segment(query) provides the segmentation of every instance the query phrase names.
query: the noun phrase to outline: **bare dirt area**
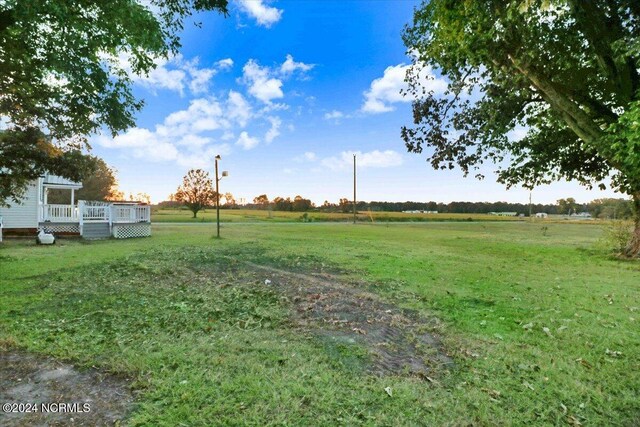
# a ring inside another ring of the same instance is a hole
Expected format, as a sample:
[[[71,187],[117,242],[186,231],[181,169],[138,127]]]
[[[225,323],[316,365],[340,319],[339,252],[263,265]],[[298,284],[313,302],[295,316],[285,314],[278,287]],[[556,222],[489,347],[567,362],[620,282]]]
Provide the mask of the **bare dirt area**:
[[[78,370],[71,365],[62,363],[50,358],[36,356],[20,351],[0,350],[0,402],[3,406],[0,412],[0,425],[5,427],[24,426],[66,426],[70,425],[85,426],[108,426],[119,425],[129,412],[133,403],[133,397],[127,386],[127,381],[95,370]]]
[[[317,273],[311,275],[286,271],[271,267],[247,263],[252,270],[262,273],[266,285],[275,287],[286,295],[293,305],[295,310],[294,319],[299,325],[322,337],[341,343],[357,343],[364,347],[372,357],[368,370],[377,375],[410,375],[433,381],[433,376],[441,373],[452,367],[453,361],[437,336],[439,325],[438,319],[421,317],[417,314],[382,301],[374,294],[342,282],[333,275]]]

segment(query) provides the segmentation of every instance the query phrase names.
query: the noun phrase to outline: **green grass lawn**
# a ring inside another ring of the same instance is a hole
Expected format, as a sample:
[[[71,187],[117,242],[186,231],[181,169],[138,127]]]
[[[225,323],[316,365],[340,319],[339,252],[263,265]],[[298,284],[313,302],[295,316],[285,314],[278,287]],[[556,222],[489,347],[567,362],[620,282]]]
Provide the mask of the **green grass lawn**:
[[[303,222],[303,220],[310,222],[353,222],[353,213],[332,213],[311,211],[306,213],[306,217],[303,217],[304,213],[300,212],[276,211],[249,209],[220,209],[221,220],[225,222]],[[512,217],[503,217],[485,214],[468,214],[446,213],[433,214],[419,213],[385,212],[378,212],[358,211],[356,221],[369,223],[382,222],[426,222],[449,221],[522,221],[524,218]],[[152,222],[216,222],[216,209],[208,209],[198,212],[197,217],[193,219],[193,215],[188,209],[161,209],[153,207],[152,212]]]
[[[288,425],[501,425],[528,424],[639,425],[640,416],[640,262],[613,259],[596,244],[602,232],[596,225],[514,222],[438,222],[415,224],[224,224],[220,241],[212,238],[214,226],[156,225],[152,238],[87,242],[65,240],[52,247],[38,247],[26,241],[5,241],[0,248],[0,343],[131,376],[140,395],[128,423],[135,425],[283,424]],[[243,269],[240,259],[300,272],[324,269],[340,273],[344,280],[375,293],[388,302],[440,318],[442,338],[456,365],[451,371],[434,374],[434,382],[404,375],[376,377],[365,372],[367,354],[354,346],[336,346],[291,324],[290,302],[254,274]]]

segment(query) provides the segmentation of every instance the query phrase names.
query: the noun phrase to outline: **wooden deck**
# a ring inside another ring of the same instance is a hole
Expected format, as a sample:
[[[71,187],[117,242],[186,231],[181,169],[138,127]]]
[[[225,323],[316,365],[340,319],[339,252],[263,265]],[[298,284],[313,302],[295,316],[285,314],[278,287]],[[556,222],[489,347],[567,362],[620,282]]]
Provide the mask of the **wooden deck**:
[[[131,202],[106,202],[84,201],[80,200],[77,206],[70,205],[48,204],[40,204],[39,219],[39,226],[55,234],[78,234],[86,238],[107,238],[112,236],[118,238],[139,237],[150,236],[151,232],[150,225],[151,217],[150,206]]]

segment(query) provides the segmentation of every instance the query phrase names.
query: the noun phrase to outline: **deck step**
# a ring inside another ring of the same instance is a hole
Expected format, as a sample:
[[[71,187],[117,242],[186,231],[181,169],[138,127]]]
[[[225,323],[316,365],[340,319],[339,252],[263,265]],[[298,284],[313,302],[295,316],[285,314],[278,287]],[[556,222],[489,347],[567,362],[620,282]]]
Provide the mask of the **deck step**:
[[[94,222],[96,223],[88,222],[84,222],[82,229],[82,237],[86,239],[98,239],[109,238],[111,234],[110,231],[110,227],[108,222]]]

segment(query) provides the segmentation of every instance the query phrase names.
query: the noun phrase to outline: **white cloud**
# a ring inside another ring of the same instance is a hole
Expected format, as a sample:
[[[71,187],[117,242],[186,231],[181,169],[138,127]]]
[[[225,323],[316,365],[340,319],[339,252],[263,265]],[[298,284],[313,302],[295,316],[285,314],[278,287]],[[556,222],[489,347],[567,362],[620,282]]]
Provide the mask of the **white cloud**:
[[[207,93],[209,90],[209,84],[213,76],[215,76],[218,72],[230,69],[233,65],[233,60],[230,58],[223,59],[216,62],[212,68],[198,68],[199,58],[195,57],[189,61],[179,61],[178,66],[189,73],[191,79],[189,83],[189,87],[192,93],[195,94]]]
[[[280,72],[284,75],[290,75],[299,70],[301,73],[305,73],[312,69],[316,64],[306,64],[302,62],[295,62],[291,54],[287,54],[285,62],[280,66]]]
[[[230,144],[218,141],[227,141],[233,138],[232,127],[244,126],[251,117],[250,109],[243,103],[244,99],[239,93],[230,91],[227,99],[222,102],[213,97],[193,99],[187,109],[177,111],[168,115],[161,124],[156,125],[154,130],[142,128],[134,128],[114,138],[102,136],[97,138],[97,143],[105,147],[121,149],[131,156],[154,162],[173,161],[182,166],[193,167],[204,167],[210,165],[215,154],[227,154],[231,152]],[[242,140],[244,148],[257,144],[257,139],[249,138],[245,131],[246,138]]]
[[[313,152],[305,152],[305,153],[299,156],[294,157],[293,161],[300,162],[312,162],[317,160],[318,159],[317,155]]]
[[[241,146],[244,150],[249,150],[257,146],[259,142],[259,140],[255,137],[250,137],[246,131],[242,131],[236,143],[236,144]]]
[[[177,145],[182,146],[199,147],[204,146],[212,142],[212,138],[204,137],[197,135],[193,134],[189,134],[182,137],[177,143]]]
[[[231,153],[231,148],[229,144],[220,144],[216,145],[210,146],[205,149],[195,150],[189,153],[180,153],[176,160],[178,165],[188,168],[197,168],[208,169],[212,167],[216,155],[221,155],[225,156]]]
[[[199,98],[191,101],[189,106],[186,110],[182,110],[172,113],[166,117],[163,124],[157,127],[158,133],[164,136],[175,136],[184,135],[190,133],[198,133],[206,131],[211,131],[229,127],[230,123],[225,116],[223,106],[214,98]]]
[[[341,113],[343,112],[336,110],[334,110],[330,112],[324,114],[324,119],[329,120],[338,120],[345,117],[344,113]]]
[[[272,100],[284,98],[283,85],[283,81],[289,78],[295,73],[302,76],[315,66],[312,64],[307,64],[300,62],[295,62],[292,56],[288,54],[285,61],[279,66],[275,67],[262,66],[254,59],[249,59],[243,68],[243,75],[240,81],[248,86],[248,90],[249,94],[265,103],[269,108],[285,109],[289,107],[284,104],[273,105]]]
[[[266,119],[271,123],[271,127],[267,132],[265,136],[265,142],[268,144],[272,142],[276,137],[280,135],[280,131],[279,131],[282,121],[279,117],[274,116],[270,116]]]
[[[227,108],[227,115],[230,119],[235,120],[241,127],[245,127],[247,123],[252,116],[252,110],[251,106],[241,94],[237,92],[231,90],[228,95]]]
[[[364,94],[365,99],[361,109],[362,112],[371,114],[393,111],[395,108],[392,104],[400,102],[411,102],[412,98],[401,95],[400,91],[408,86],[405,80],[406,73],[410,66],[403,64],[387,67],[384,72],[383,77],[373,80],[369,89]],[[419,77],[421,82],[421,86],[427,90],[436,93],[443,93],[447,87],[446,81],[434,75],[431,67],[425,67],[421,72]]]
[[[376,150],[364,153],[360,151],[353,152],[343,151],[339,156],[335,156],[323,159],[321,163],[323,166],[332,170],[344,170],[352,167],[353,163],[353,155],[355,154],[357,158],[357,166],[363,168],[382,168],[400,166],[403,162],[402,156],[398,152],[391,150],[380,151]]]
[[[249,87],[249,93],[266,104],[270,104],[272,100],[282,98],[284,94],[281,88],[283,84],[281,80],[275,78],[271,78],[268,67],[261,67],[255,60],[250,59],[243,68],[243,80]]]
[[[284,111],[289,110],[290,106],[288,104],[282,103],[269,103],[271,104],[264,105],[259,111],[259,115],[263,115],[269,113],[271,113],[277,111]]]
[[[233,67],[234,61],[230,58],[226,58],[216,62],[216,67],[221,70],[227,70]]]
[[[256,19],[258,25],[263,26],[268,28],[281,19],[283,10],[268,6],[265,5],[263,0],[237,0],[241,10],[250,16]]]
[[[198,68],[199,57],[180,64],[182,68],[189,73],[191,80],[189,83],[189,88],[193,94],[199,94],[208,92],[210,79],[218,72],[215,68]]]
[[[154,60],[155,67],[146,75],[138,75],[133,72],[131,55],[121,54],[117,56],[110,56],[105,54],[101,56],[117,70],[125,72],[134,82],[148,88],[154,95],[159,88],[177,92],[183,97],[186,86],[194,94],[208,93],[210,80],[221,70],[227,70],[233,65],[233,61],[229,58],[218,61],[211,68],[198,66],[200,61],[198,56],[186,61],[180,54],[167,59],[160,57]]]
[[[120,135],[115,138],[109,138],[102,136],[98,138],[98,144],[108,148],[125,149],[132,157],[154,162],[162,162],[173,161],[183,167],[208,167],[212,164],[214,156],[218,154],[227,155],[230,151],[229,144],[208,145],[210,139],[188,134],[179,141],[178,147],[156,133],[144,128],[132,128],[124,134]]]
[[[104,147],[113,148],[128,148],[135,158],[145,158],[154,161],[163,161],[176,159],[178,152],[175,146],[167,142],[159,141],[155,133],[147,129],[141,128],[132,128],[127,132],[112,139],[104,137],[98,138],[98,143]]]
[[[185,81],[187,76],[185,71],[180,69],[170,69],[166,67],[171,62],[166,59],[162,58],[157,60],[156,61],[156,68],[150,71],[147,76],[139,76],[133,77],[134,81],[138,82],[149,89],[153,92],[157,89],[166,89],[178,92],[182,95],[184,95],[184,91]]]

